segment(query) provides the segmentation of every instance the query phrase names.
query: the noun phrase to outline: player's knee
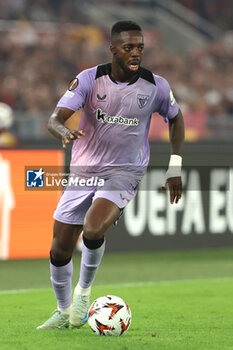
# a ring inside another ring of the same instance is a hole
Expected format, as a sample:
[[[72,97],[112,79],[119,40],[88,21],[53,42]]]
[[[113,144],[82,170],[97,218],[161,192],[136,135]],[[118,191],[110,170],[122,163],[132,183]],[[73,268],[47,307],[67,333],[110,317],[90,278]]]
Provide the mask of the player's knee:
[[[103,238],[104,234],[104,229],[103,225],[94,225],[96,226],[89,224],[91,223],[85,222],[83,228],[83,233],[86,238],[90,240],[98,240],[102,238]]]
[[[72,254],[73,253],[58,244],[56,244],[58,243],[53,241],[53,242],[50,253],[51,260],[55,261],[60,263],[65,262],[71,258]]]

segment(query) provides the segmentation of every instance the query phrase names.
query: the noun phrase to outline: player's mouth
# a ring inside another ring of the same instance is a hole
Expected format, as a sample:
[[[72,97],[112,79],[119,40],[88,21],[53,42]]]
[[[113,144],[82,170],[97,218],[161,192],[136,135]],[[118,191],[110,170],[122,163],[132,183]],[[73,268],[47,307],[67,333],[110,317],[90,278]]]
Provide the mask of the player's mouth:
[[[130,65],[128,65],[130,70],[133,71],[137,71],[139,68],[139,62],[138,61],[136,62],[137,61],[133,61],[128,64]]]

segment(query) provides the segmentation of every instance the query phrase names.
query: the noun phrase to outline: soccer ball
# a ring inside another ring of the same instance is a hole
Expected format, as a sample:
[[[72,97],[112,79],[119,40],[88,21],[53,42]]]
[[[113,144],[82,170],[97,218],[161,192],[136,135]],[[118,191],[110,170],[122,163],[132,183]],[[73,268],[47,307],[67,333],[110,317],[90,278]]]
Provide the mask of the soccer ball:
[[[129,327],[131,322],[131,312],[129,307],[125,301],[121,298],[116,296],[111,295],[107,295],[99,298],[95,300],[92,304],[89,309],[88,316],[88,323],[93,332],[98,335],[119,336],[125,333]]]

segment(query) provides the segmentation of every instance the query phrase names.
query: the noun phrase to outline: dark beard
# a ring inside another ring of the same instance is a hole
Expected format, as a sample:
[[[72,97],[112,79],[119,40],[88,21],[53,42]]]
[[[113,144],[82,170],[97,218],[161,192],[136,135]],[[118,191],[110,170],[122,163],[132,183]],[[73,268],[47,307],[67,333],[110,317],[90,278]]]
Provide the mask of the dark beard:
[[[119,57],[116,57],[118,64],[120,67],[124,72],[127,76],[131,77],[135,76],[138,72],[138,70],[136,71],[131,71],[123,62]]]

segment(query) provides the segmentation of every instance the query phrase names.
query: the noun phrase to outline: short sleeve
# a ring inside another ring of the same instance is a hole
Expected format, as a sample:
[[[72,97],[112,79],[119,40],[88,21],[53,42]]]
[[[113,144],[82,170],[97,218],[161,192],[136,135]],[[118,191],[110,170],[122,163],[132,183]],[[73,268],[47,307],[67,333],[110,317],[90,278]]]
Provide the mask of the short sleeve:
[[[92,89],[95,79],[97,67],[96,67],[89,69],[85,70],[80,73],[73,79],[69,83],[67,91],[65,93],[58,102],[57,107],[65,107],[75,111],[83,108],[90,93]]]
[[[179,110],[179,106],[174,97],[173,93],[167,80],[159,76],[155,76],[155,79],[157,87],[156,104],[154,112],[158,112],[164,119],[165,123],[166,122],[170,119],[174,118],[177,115]]]

